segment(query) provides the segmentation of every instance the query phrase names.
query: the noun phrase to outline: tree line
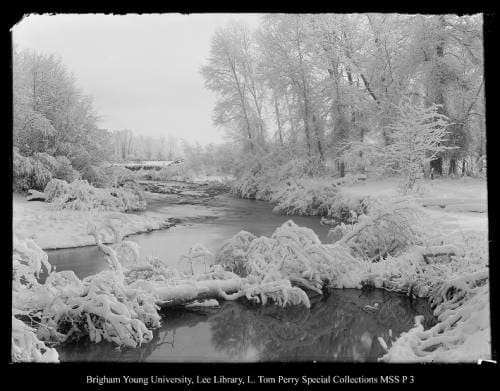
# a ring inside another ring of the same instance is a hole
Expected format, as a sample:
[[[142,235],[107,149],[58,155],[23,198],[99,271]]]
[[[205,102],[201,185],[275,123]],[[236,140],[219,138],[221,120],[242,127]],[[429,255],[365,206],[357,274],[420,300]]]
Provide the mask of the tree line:
[[[243,22],[233,21],[218,29],[212,38],[209,58],[201,69],[206,87],[215,92],[217,99],[213,114],[214,124],[224,128],[231,139],[235,141],[250,155],[262,156],[276,149],[291,149],[294,157],[303,157],[322,165],[329,160],[335,161],[342,175],[347,163],[352,163],[352,151],[355,145],[359,159],[363,161],[363,145],[379,144],[386,147],[392,143],[393,123],[397,119],[403,99],[410,99],[413,104],[424,108],[436,105],[438,114],[448,118],[447,136],[438,143],[443,146],[432,160],[431,166],[436,173],[443,173],[443,162],[447,161],[448,173],[456,175],[458,166],[465,172],[466,161],[474,163],[485,155],[484,86],[482,32],[482,16],[367,14],[271,14],[262,16],[254,31]]]
[[[178,140],[171,136],[156,138],[136,135],[130,130],[112,130],[104,129],[99,126],[99,117],[94,108],[92,98],[78,87],[76,79],[57,56],[14,48],[12,60],[13,84],[13,103],[14,189],[24,191],[30,188],[41,189],[53,177],[70,181],[81,178],[99,186],[105,184],[107,175],[103,168],[107,163],[132,160],[174,160],[181,154]]]

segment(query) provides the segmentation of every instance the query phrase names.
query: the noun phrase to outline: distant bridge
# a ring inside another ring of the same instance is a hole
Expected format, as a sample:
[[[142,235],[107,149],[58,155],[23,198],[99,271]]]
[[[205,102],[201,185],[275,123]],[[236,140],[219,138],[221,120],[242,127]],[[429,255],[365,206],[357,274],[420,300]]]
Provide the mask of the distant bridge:
[[[134,162],[116,163],[112,166],[118,166],[127,168],[127,169],[135,171],[141,169],[160,170],[163,168],[171,166],[179,165],[183,163],[185,159],[179,159],[172,161],[146,161]]]

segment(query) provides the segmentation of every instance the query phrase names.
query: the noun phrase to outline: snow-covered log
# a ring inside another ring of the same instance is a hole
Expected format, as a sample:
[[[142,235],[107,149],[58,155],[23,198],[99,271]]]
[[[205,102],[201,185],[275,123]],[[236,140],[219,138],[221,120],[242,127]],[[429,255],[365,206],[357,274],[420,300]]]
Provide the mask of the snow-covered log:
[[[197,301],[212,299],[223,299],[224,294],[228,295],[239,291],[242,287],[242,280],[239,278],[232,278],[234,279],[220,280],[211,280],[199,281],[174,285],[176,286],[160,286],[155,288],[154,292],[160,306],[162,307],[183,305]]]
[[[42,192],[35,190],[32,189],[28,190],[27,200],[30,201],[46,201],[47,199],[47,195],[43,192]]]

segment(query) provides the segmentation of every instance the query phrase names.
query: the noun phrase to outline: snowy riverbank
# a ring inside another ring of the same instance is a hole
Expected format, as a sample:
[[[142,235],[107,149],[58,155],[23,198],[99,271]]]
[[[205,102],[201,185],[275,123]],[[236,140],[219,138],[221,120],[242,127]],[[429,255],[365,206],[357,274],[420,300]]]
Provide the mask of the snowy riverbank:
[[[43,249],[69,248],[96,244],[94,237],[88,234],[88,223],[100,224],[111,220],[119,229],[123,236],[166,228],[173,225],[172,221],[164,215],[152,212],[146,212],[139,214],[133,214],[118,212],[59,210],[53,209],[49,203],[38,201],[27,201],[23,195],[13,193],[13,234],[21,238],[31,238]],[[109,236],[105,238],[105,242],[109,242],[113,239],[110,232]]]

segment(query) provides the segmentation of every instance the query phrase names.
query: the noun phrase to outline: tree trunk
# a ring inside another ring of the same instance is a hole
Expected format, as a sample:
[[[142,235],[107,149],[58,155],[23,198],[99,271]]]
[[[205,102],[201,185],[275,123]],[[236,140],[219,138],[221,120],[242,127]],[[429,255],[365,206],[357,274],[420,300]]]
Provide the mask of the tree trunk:
[[[303,117],[304,125],[304,130],[305,134],[308,153],[309,156],[311,156],[311,146],[309,122],[309,105],[307,93],[305,84],[305,80],[303,78],[303,88],[302,90],[304,102],[303,101],[304,107],[304,119]]]
[[[457,159],[454,158],[450,159],[450,163],[448,175],[457,175],[457,167],[456,160]]]
[[[282,144],[283,146],[283,141],[282,128],[281,124],[279,108],[277,99],[275,95],[273,95],[274,104],[275,108],[276,120],[277,118],[278,133],[281,146]]]
[[[321,133],[318,121],[317,122],[315,114],[313,114],[312,119],[314,125],[313,128],[315,133],[320,161],[323,162],[324,160],[324,154],[321,142]]]
[[[437,157],[430,162],[431,169],[434,175],[442,175],[443,170],[442,169],[443,165],[443,161],[442,157]]]

